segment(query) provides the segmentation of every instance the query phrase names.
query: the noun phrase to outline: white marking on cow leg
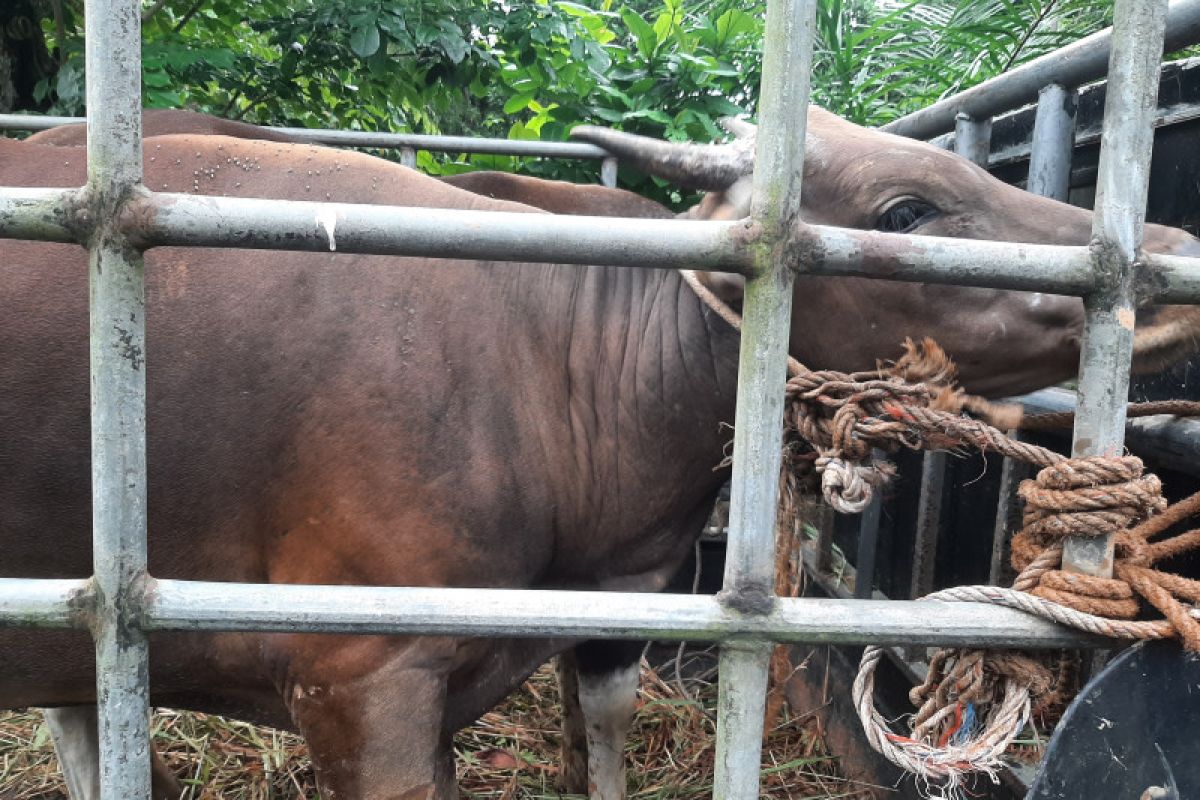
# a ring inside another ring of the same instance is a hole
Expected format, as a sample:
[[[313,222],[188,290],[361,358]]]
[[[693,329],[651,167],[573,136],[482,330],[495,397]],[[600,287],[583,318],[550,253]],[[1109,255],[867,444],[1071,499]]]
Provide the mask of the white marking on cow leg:
[[[99,800],[99,763],[97,717],[97,708],[93,705],[43,709],[44,717],[72,800]]]
[[[609,673],[591,674],[580,671],[579,676],[579,701],[585,717],[588,749],[589,794],[591,800],[622,800],[625,796],[625,772],[624,747],[634,714],[639,675],[639,662]]]
[[[331,252],[336,250],[335,231],[337,220],[337,213],[335,208],[331,206],[322,206],[317,212],[315,220],[318,226],[322,227],[328,236],[329,248]]]

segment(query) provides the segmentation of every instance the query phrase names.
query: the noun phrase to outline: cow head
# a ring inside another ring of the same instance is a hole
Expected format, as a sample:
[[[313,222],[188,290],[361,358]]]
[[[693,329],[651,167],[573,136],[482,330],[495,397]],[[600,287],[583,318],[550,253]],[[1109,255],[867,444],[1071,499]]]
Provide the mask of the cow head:
[[[894,356],[904,338],[930,336],[942,344],[959,365],[962,382],[968,390],[987,395],[1014,394],[1069,378],[1077,370],[1084,309],[1079,298],[1034,293],[853,278],[800,276],[796,282],[791,340],[792,354],[811,367],[845,370],[869,369],[877,359]],[[860,127],[815,107],[809,111],[801,215],[806,222],[858,229],[989,240],[1071,245],[1087,245],[1091,234],[1092,213],[1011,187],[965,159],[928,144]],[[700,204],[683,215],[692,219],[736,220],[749,214],[753,160],[753,125],[734,123],[735,142],[721,145],[674,144],[595,128],[576,129],[576,136],[600,144],[626,161],[684,187],[709,191]],[[1154,371],[1194,350],[1200,325],[1200,309],[1176,306],[1143,309],[1139,314],[1135,346],[1135,369]],[[1147,251],[1200,256],[1200,241],[1179,230],[1148,224],[1143,245]],[[736,304],[741,300],[742,277],[709,273],[702,278],[722,297]]]

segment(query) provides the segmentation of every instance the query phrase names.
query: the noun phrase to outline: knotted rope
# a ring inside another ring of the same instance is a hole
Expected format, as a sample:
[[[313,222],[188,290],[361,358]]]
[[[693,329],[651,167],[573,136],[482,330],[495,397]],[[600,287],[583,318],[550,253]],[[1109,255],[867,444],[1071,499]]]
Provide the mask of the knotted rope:
[[[976,410],[1011,426],[1009,409],[967,397],[954,387],[954,366],[935,343],[907,341],[905,357],[872,373],[800,372],[787,382],[785,412],[785,467],[799,471],[814,468],[821,477],[821,493],[835,509],[849,513],[861,511],[894,470],[879,454],[907,449],[996,452],[1041,467],[1037,478],[1020,486],[1025,509],[1023,529],[1013,540],[1014,567],[1021,572],[1013,589],[960,587],[931,595],[927,600],[992,602],[1017,608],[1094,633],[1117,638],[1180,637],[1187,648],[1200,651],[1200,623],[1184,602],[1200,602],[1200,583],[1151,568],[1156,561],[1200,545],[1200,530],[1152,545],[1149,539],[1200,508],[1200,494],[1166,513],[1158,477],[1144,473],[1141,461],[1134,457],[1070,459],[1027,442],[1016,441],[984,421],[963,416],[963,410]],[[1051,665],[1042,657],[995,651],[943,650],[934,657],[927,682],[914,690],[911,699],[918,708],[909,737],[895,734],[872,706],[874,671],[883,650],[867,648],[854,687],[855,702],[872,745],[893,762],[928,779],[942,780],[951,791],[969,771],[993,772],[1034,711],[1061,702],[1070,682],[1063,664]],[[1061,569],[1063,541],[1070,536],[1101,536],[1116,535],[1115,578],[1107,579],[1070,573]],[[1144,603],[1160,611],[1162,620],[1135,621]]]
[[[1068,458],[1032,444],[1015,441],[987,423],[961,414],[972,406],[995,416],[1007,409],[973,401],[953,387],[953,367],[933,342],[906,343],[907,355],[890,367],[871,373],[804,372],[788,380],[785,413],[785,468],[816,467],[825,499],[842,512],[860,511],[893,469],[874,453],[902,448],[993,451],[1043,468],[1035,480],[1022,483],[1020,493],[1026,505],[1023,529],[1013,540],[1014,567],[1021,572],[1013,589],[959,587],[930,595],[929,600],[989,602],[1016,608],[1092,633],[1117,638],[1179,637],[1188,649],[1200,651],[1200,623],[1187,603],[1200,602],[1200,583],[1151,568],[1157,561],[1200,546],[1200,529],[1153,544],[1149,540],[1200,509],[1200,493],[1167,510],[1158,477],[1144,473],[1139,458]],[[951,792],[969,771],[995,772],[1001,756],[1035,711],[1062,701],[1070,680],[1064,664],[1050,665],[1042,657],[995,651],[943,650],[934,657],[927,682],[913,691],[912,700],[919,707],[909,736],[896,735],[873,707],[874,670],[884,651],[867,647],[854,686],[855,702],[872,746],[895,763],[926,778],[942,780]],[[1116,535],[1115,577],[1108,580],[1061,570],[1063,542],[1068,536],[1102,536]],[[1161,612],[1162,620],[1135,620],[1145,604]]]
[[[987,586],[956,587],[930,594],[923,600],[991,603],[1024,611],[1092,634],[1123,639],[1180,638],[1189,651],[1200,652],[1200,608],[1200,582],[1151,568],[1160,561],[1200,547],[1200,528],[1153,543],[1154,538],[1200,511],[1200,492],[1167,508],[1157,476],[1143,474],[1142,462],[1134,457],[1070,459],[1048,450],[1006,437],[998,428],[1069,426],[1074,414],[1023,415],[1021,409],[967,396],[954,387],[954,366],[937,345],[928,338],[919,344],[906,341],[906,355],[890,367],[861,373],[811,372],[790,358],[785,410],[784,481],[798,482],[814,467],[821,476],[822,495],[837,511],[860,512],[895,470],[874,452],[894,452],[900,448],[993,451],[1043,468],[1034,481],[1024,481],[1019,491],[1026,504],[1023,528],[1012,543],[1013,562],[1019,574],[1012,589]],[[1045,657],[1002,651],[941,650],[932,658],[927,679],[909,697],[918,708],[909,737],[895,734],[874,707],[874,671],[884,651],[871,646],[865,650],[853,688],[854,700],[870,744],[894,763],[929,780],[941,780],[952,795],[968,771],[994,772],[1003,754],[1034,712],[1063,702],[1074,680],[1072,659],[1061,655],[1054,666]],[[1114,579],[1082,575],[1061,570],[1063,540],[1069,536],[1108,536],[1115,539]],[[1200,402],[1131,403],[1129,417],[1155,414],[1200,415]],[[689,274],[683,276],[703,300],[740,330],[740,318]],[[1136,620],[1143,602],[1163,615],[1159,620]],[[961,416],[965,410],[994,424]]]
[[[894,454],[899,448],[994,451],[1046,466],[1062,456],[1015,440],[985,422],[961,416],[967,409],[1005,425],[1020,417],[1010,407],[990,403],[964,394],[954,386],[956,368],[938,345],[928,338],[919,343],[907,339],[905,355],[893,364],[871,372],[802,371],[787,381],[785,411],[785,464],[800,473],[812,466],[821,477],[821,492],[828,503],[842,513],[857,513],[866,508],[874,491],[894,475],[894,467],[885,459],[874,457],[872,449]]]

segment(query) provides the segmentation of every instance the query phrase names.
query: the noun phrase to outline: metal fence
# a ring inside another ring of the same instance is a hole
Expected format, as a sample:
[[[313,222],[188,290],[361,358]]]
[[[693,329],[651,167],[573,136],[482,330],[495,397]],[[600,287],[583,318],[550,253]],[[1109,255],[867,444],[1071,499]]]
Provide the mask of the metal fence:
[[[94,576],[89,580],[0,579],[0,624],[92,628],[96,646],[102,795],[108,798],[149,798],[147,632],[162,630],[317,631],[347,633],[686,639],[722,642],[715,798],[757,797],[768,656],[772,642],[1060,647],[1094,645],[1096,641],[1011,610],[984,605],[773,598],[773,526],[778,487],[785,358],[793,269],[819,274],[881,277],[871,268],[904,249],[903,270],[888,274],[892,279],[1046,291],[1082,296],[1086,309],[1075,454],[1116,453],[1123,438],[1136,266],[1159,270],[1155,300],[1177,302],[1200,301],[1200,264],[1188,258],[1140,254],[1155,81],[1168,7],[1167,0],[1118,0],[1093,237],[1091,248],[945,240],[806,225],[798,219],[806,116],[793,113],[808,106],[815,0],[771,0],[768,9],[752,219],[733,222],[671,222],[237,199],[151,192],[141,185],[139,0],[87,0],[86,11],[89,129],[87,186],[61,189],[0,189],[0,237],[83,243],[90,251]],[[118,354],[144,346],[142,248],[164,245],[323,250],[330,244],[317,219],[338,219],[338,247],[345,252],[605,264],[632,267],[742,270],[748,276],[740,367],[729,544],[724,592],[716,597],[518,590],[252,585],[153,579],[146,571],[145,371]],[[1072,542],[1067,555],[1075,569],[1096,573],[1112,543]],[[798,249],[812,257],[798,265],[787,257]]]
[[[400,163],[411,168],[416,168],[417,152],[467,153],[524,157],[595,160],[601,160],[600,181],[603,186],[615,187],[619,160],[599,146],[576,142],[560,142],[403,133],[333,130],[287,127],[268,127],[300,141],[325,145],[400,150]],[[78,117],[16,114],[0,114],[0,130],[39,131],[64,125],[86,123],[86,118]]]

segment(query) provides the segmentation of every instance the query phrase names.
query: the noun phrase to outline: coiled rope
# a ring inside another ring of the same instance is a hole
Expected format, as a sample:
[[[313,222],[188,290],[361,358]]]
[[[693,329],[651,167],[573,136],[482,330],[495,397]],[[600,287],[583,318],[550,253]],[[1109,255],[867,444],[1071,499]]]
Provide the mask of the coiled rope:
[[[1142,461],[1132,456],[1069,458],[1027,442],[1016,441],[986,422],[961,415],[974,401],[953,388],[953,366],[934,342],[907,343],[905,358],[875,373],[805,372],[788,380],[785,425],[790,469],[809,462],[822,474],[821,493],[838,511],[859,511],[893,470],[874,453],[905,449],[995,452],[1042,468],[1035,480],[1024,482],[1018,491],[1025,502],[1023,527],[1012,543],[1014,566],[1020,573],[1013,588],[959,587],[932,594],[926,600],[993,603],[1015,608],[1098,635],[1127,639],[1178,637],[1189,650],[1200,651],[1200,623],[1189,603],[1200,602],[1200,582],[1152,568],[1159,560],[1200,547],[1200,529],[1157,542],[1150,540],[1200,510],[1200,493],[1168,509],[1158,477],[1144,473]],[[927,681],[910,695],[917,708],[908,737],[896,734],[873,706],[874,671],[884,651],[867,647],[854,686],[854,701],[871,745],[896,764],[952,791],[969,771],[993,772],[1033,711],[1061,701],[1067,684],[1063,662],[1055,669],[1045,663],[1045,657],[990,650],[941,650],[932,659]],[[1101,536],[1114,535],[1116,558],[1113,579],[1069,573],[1061,569],[1063,542],[1069,536]],[[1144,605],[1160,612],[1161,620],[1136,620]],[[803,452],[805,443],[815,450],[815,458]],[[1005,409],[983,405],[985,413]]]

